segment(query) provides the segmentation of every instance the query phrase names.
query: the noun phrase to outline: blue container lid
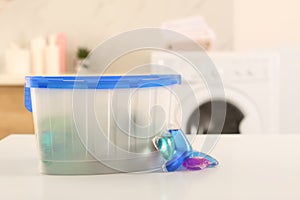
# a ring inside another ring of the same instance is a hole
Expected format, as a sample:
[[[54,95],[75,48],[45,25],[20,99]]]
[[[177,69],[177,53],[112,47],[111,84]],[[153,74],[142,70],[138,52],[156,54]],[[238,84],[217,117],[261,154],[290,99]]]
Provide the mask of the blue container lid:
[[[26,82],[25,87],[30,88],[42,88],[65,89],[102,89],[133,88],[141,88],[156,87],[172,85],[181,83],[181,75],[141,75],[119,76],[26,76]]]
[[[60,89],[120,89],[139,88],[143,88],[160,87],[172,85],[181,83],[181,76],[174,74],[170,74],[166,75],[141,75],[119,76],[26,76],[25,79],[26,79],[24,97],[25,95],[24,101],[25,107],[30,111],[32,111],[31,99],[30,88],[37,88]]]

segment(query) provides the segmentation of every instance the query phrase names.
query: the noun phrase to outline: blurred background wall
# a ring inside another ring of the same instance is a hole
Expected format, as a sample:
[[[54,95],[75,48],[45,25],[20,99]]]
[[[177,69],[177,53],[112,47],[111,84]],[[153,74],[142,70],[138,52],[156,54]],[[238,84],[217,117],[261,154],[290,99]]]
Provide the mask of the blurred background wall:
[[[300,14],[299,9],[300,5],[300,1],[296,0],[276,0],[278,1],[270,0],[234,0],[234,50],[239,51],[266,49],[277,49],[283,46],[290,45],[300,44]]]
[[[31,39],[38,36],[43,36],[53,32],[62,32],[66,35],[67,43],[67,65],[72,67],[75,49],[79,46],[85,46],[93,48],[100,42],[122,32],[140,27],[155,27],[160,26],[163,21],[198,15],[204,16],[207,22],[216,33],[218,39],[215,46],[216,50],[231,50],[233,46],[233,0],[226,0],[222,1],[216,0],[147,0],[91,0],[87,1],[59,0],[0,0],[3,2],[0,11],[0,22],[1,26],[0,37],[0,70],[3,63],[3,53],[12,41],[23,46],[28,46]]]

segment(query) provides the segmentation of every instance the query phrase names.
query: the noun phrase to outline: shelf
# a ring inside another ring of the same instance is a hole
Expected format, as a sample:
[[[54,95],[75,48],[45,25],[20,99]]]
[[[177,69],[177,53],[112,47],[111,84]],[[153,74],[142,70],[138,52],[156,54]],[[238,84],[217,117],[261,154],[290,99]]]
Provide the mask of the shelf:
[[[25,76],[21,75],[14,75],[4,74],[0,74],[0,86],[21,86],[25,84]]]
[[[25,75],[20,75],[4,74],[0,74],[0,86],[23,86],[25,83]],[[54,74],[39,74],[42,76],[74,76],[77,74],[58,74],[60,75]],[[28,74],[28,76],[32,75],[33,74]]]

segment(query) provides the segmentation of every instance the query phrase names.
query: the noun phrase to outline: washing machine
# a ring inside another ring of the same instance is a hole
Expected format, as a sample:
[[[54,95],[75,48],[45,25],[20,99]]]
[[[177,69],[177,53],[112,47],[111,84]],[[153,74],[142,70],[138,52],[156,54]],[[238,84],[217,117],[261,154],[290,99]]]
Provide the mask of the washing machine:
[[[188,103],[191,98],[191,93],[189,92],[181,103],[187,106],[181,106],[182,112],[178,125],[187,134],[205,134],[209,132],[209,128],[219,123],[224,123],[221,134],[265,134],[278,133],[279,103],[279,54],[272,52],[259,52],[245,53],[227,52],[217,53],[219,52],[204,53],[200,57],[199,53],[191,52],[181,52],[180,54],[200,66],[209,59],[216,69],[219,76],[216,76],[215,71],[211,69],[211,73],[205,73],[205,76],[211,79],[221,77],[225,94],[225,98],[211,97],[210,92],[204,80],[195,73],[187,73],[190,63],[174,54],[163,52],[154,52],[151,59],[154,66],[151,73],[171,73],[166,68],[160,69],[159,66],[167,66],[177,73],[182,74],[183,78],[183,84],[189,84],[196,100],[195,103]],[[211,110],[212,102],[215,105],[222,104],[226,104],[226,110],[225,121],[221,122],[212,120]]]

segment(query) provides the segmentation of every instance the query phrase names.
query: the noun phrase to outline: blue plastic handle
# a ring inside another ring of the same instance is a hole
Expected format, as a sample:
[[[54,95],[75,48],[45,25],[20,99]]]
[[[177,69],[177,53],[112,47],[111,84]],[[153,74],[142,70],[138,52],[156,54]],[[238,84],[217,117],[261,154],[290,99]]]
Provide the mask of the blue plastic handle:
[[[24,87],[24,104],[27,110],[31,112],[32,112],[32,107],[31,96],[31,92],[29,87]]]

